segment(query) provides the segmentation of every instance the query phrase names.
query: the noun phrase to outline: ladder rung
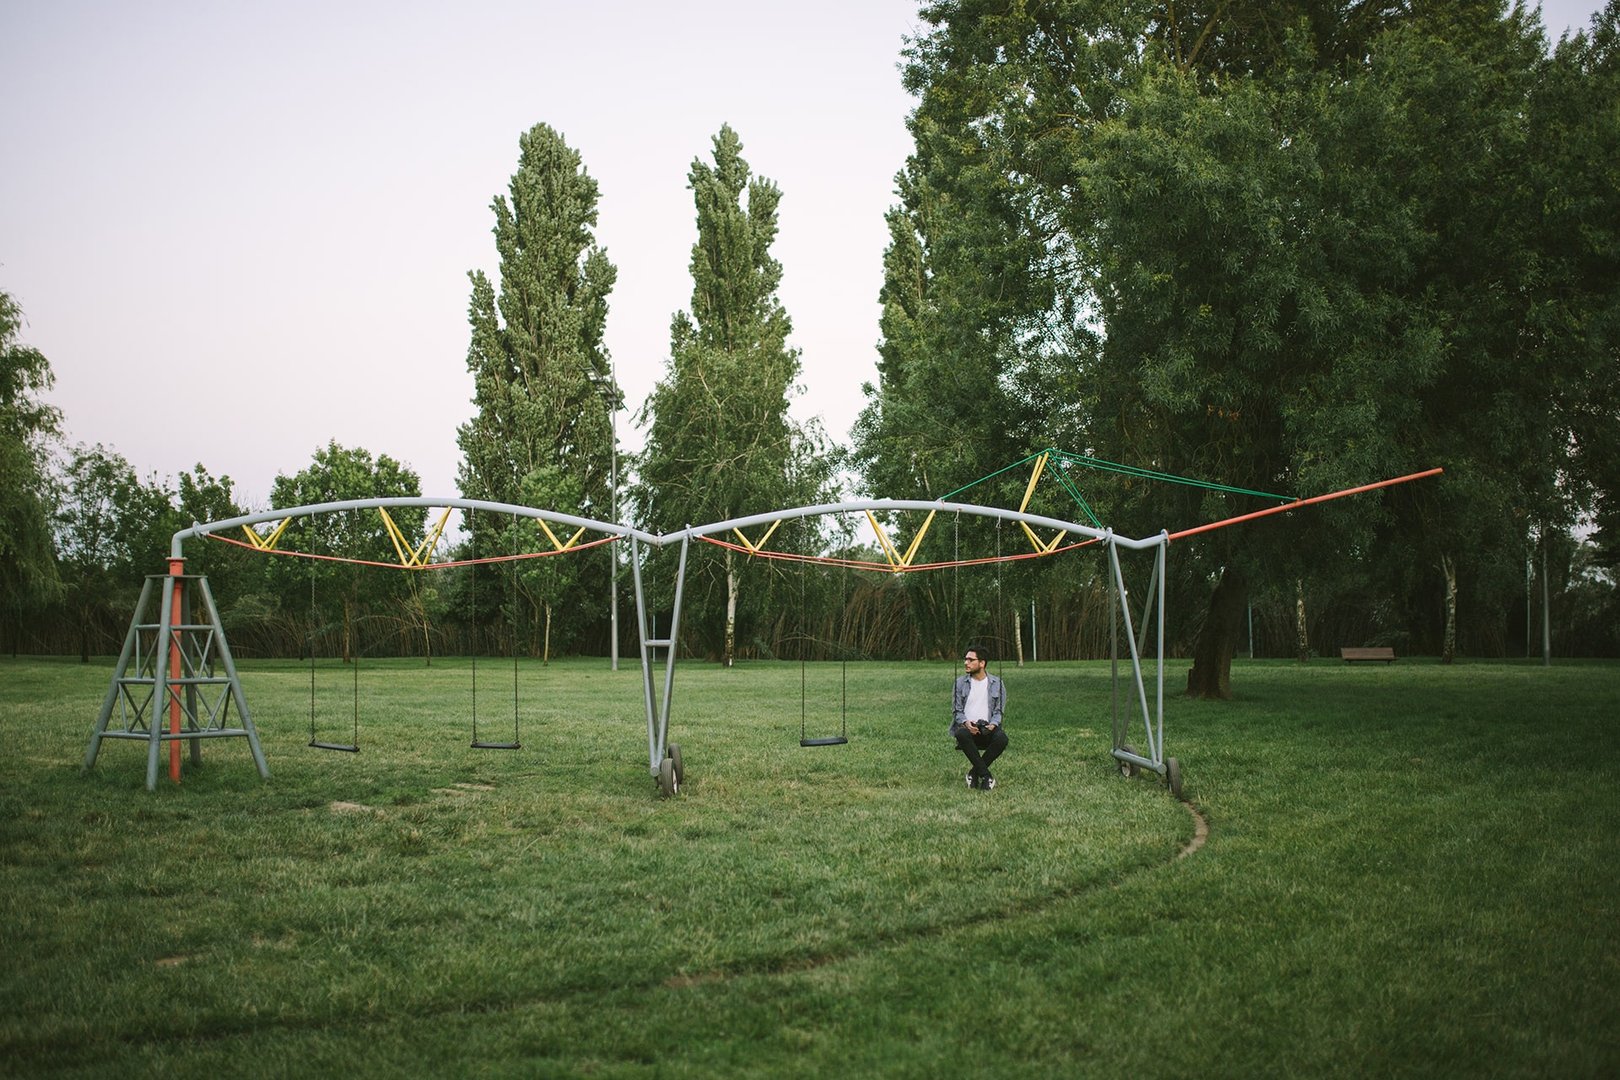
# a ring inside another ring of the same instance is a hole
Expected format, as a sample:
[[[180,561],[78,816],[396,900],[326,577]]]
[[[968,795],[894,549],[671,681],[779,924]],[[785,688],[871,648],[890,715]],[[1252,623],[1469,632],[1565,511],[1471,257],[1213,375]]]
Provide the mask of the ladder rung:
[[[649,647],[662,647],[667,648],[673,646],[673,639],[662,638],[658,639],[645,639],[644,644]]]
[[[245,728],[215,729],[185,729],[177,734],[168,731],[164,719],[160,717],[157,737],[159,741],[170,741],[209,738],[243,737],[248,734]],[[106,739],[125,739],[151,741],[153,737],[150,727],[144,730],[104,730],[99,737]]]
[[[164,682],[174,685],[225,685],[231,683],[231,679],[227,676],[170,678],[166,676],[160,677],[142,677],[124,676],[117,679],[118,685],[154,685],[159,682]]]

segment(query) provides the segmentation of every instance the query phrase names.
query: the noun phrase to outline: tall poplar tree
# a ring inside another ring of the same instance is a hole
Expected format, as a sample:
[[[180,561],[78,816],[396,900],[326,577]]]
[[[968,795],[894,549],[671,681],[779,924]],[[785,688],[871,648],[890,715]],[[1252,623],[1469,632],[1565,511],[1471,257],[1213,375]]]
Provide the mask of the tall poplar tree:
[[[788,399],[800,371],[800,353],[786,343],[792,324],[777,295],[783,267],[769,252],[778,230],[779,188],[768,179],[752,176],[736,132],[725,125],[713,139],[712,164],[695,159],[688,176],[696,207],[698,238],[689,261],[694,285],[690,310],[672,316],[670,362],[642,412],[650,422],[635,495],[641,521],[650,529],[662,531],[776,509],[820,496],[829,484],[830,469],[815,428],[798,426],[788,415]],[[730,665],[736,652],[742,567],[735,553],[727,549],[717,557],[698,551],[690,561],[686,604],[699,625],[721,615],[720,659]]]
[[[469,370],[473,374],[476,415],[457,431],[463,457],[459,482],[465,497],[516,503],[539,492],[566,494],[569,504],[543,507],[602,519],[610,517],[611,411],[620,399],[603,339],[609,300],[618,272],[594,239],[599,188],[560,133],[540,123],[521,136],[519,165],[506,195],[494,198],[495,237],[499,260],[499,289],[480,271],[471,271]],[[605,580],[607,567],[592,563],[573,572],[520,575],[519,584],[526,603],[535,613],[547,613],[575,591]],[[506,534],[512,522],[485,514],[474,520],[474,550],[479,553],[507,552],[521,539]],[[554,482],[558,475],[571,478],[565,485]]]

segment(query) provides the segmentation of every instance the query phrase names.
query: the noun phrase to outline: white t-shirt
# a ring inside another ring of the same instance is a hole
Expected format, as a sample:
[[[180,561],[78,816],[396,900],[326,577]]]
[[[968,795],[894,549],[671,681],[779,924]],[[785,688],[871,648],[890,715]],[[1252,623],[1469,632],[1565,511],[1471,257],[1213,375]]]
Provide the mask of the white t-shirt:
[[[969,678],[969,690],[963,710],[964,722],[983,723],[989,720],[988,688],[989,678],[980,679]]]

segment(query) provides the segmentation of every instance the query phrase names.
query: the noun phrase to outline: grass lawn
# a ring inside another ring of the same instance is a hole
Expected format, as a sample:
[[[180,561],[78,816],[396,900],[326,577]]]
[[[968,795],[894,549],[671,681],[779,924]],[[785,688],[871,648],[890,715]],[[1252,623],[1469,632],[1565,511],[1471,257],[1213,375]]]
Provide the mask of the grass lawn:
[[[968,791],[945,730],[952,665],[850,664],[847,746],[801,750],[799,665],[681,666],[671,738],[684,746],[688,785],[676,800],[661,799],[648,772],[639,669],[595,659],[520,665],[521,751],[472,750],[468,662],[366,661],[359,671],[360,754],[310,750],[310,672],[296,663],[246,662],[242,676],[273,776],[261,781],[241,739],[205,743],[205,766],[147,793],[143,745],[107,740],[91,773],[79,768],[113,662],[0,658],[0,948],[0,1074],[22,1076],[1229,1076],[1368,1075],[1615,1076],[1620,1061],[1620,664],[1237,663],[1233,703],[1167,701],[1166,751],[1182,760],[1187,806],[1172,800],[1156,776],[1126,780],[1111,766],[1107,664],[1007,666],[1010,746],[993,793]],[[511,737],[513,667],[478,663],[480,736]],[[317,679],[320,738],[352,737],[353,674],[329,663]],[[807,669],[811,736],[837,733],[844,672],[832,663]],[[1201,815],[1208,841],[1184,858]]]

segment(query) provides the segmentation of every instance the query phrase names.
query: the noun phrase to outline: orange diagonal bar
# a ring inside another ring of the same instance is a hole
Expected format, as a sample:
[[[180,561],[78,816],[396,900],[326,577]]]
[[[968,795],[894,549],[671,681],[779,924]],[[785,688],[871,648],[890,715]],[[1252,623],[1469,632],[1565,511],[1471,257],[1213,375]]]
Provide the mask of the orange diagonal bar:
[[[1211,531],[1231,525],[1344,497],[1389,487],[1442,474],[1444,470],[1437,467],[1420,472],[1313,497],[1231,518],[1194,527],[1169,534],[1168,539],[1172,541]]]

